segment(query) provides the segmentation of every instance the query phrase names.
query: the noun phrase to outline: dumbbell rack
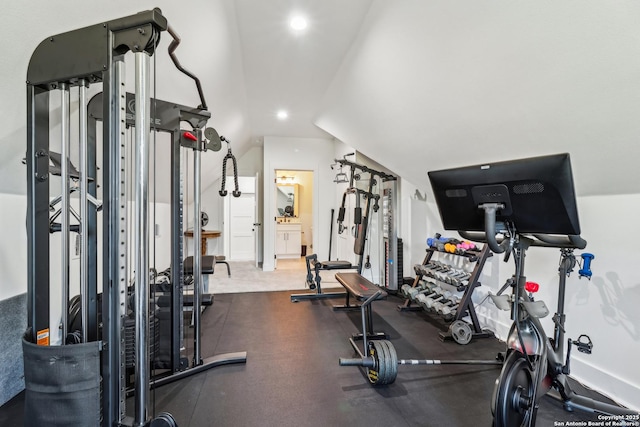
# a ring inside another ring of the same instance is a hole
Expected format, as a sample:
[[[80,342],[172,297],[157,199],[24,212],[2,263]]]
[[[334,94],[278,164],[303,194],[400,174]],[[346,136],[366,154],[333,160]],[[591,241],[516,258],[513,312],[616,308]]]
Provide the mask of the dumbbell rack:
[[[456,253],[445,252],[429,246],[426,250],[426,255],[421,265],[415,267],[424,267],[431,263],[435,254],[464,257],[469,262],[474,262],[475,266],[469,277],[455,314],[447,319],[442,319],[447,322],[451,322],[451,325],[461,325],[466,329],[467,322],[462,319],[468,316],[471,321],[469,327],[471,335],[468,339],[491,337],[495,336],[492,332],[481,328],[472,299],[473,291],[480,285],[479,278],[483,267],[487,259],[493,255],[487,244],[480,250],[467,250]],[[397,306],[398,310],[403,311],[423,311],[422,307],[415,305],[412,306],[412,300],[407,298],[404,303]],[[421,281],[425,278],[424,268],[416,268],[416,276],[412,285],[413,288],[417,287]],[[438,333],[442,341],[454,339],[452,335],[452,329],[450,326],[447,331]]]

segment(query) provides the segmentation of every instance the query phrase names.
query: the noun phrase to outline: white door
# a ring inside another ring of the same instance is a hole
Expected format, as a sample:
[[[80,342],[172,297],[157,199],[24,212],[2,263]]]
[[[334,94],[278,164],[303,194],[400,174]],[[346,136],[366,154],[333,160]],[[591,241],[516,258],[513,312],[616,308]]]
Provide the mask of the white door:
[[[255,235],[254,231],[255,215],[255,211],[254,207],[256,202],[255,193],[242,193],[240,197],[230,197],[230,225],[229,229],[230,237],[229,241],[230,259],[234,261],[251,261],[255,259]]]
[[[255,267],[258,268],[260,267],[262,262],[261,249],[262,225],[260,221],[259,208],[259,203],[260,199],[259,194],[259,171],[255,178],[255,202],[254,215],[255,221],[253,225],[254,236],[255,246],[254,250],[255,252],[254,256],[255,260]]]

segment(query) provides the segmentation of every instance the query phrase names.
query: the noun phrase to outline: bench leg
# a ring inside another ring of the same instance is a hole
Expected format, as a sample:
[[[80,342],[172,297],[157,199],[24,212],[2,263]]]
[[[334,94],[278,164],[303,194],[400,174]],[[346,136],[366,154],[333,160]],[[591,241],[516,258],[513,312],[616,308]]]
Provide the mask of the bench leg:
[[[365,340],[365,353],[366,351],[366,340],[388,339],[387,333],[381,332],[373,332],[373,319],[372,314],[371,305],[367,305],[366,307],[361,307],[362,317],[362,333],[357,333],[352,335],[352,340]]]
[[[345,294],[346,297],[344,305],[333,305],[333,310],[338,311],[353,311],[357,310],[362,306],[355,304],[357,305],[351,305],[350,302],[350,293],[347,291]]]

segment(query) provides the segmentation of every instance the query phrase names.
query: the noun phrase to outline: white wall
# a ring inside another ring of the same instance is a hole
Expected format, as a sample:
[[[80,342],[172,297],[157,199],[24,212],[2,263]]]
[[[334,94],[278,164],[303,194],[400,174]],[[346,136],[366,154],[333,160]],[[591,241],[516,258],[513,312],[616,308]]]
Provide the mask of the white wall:
[[[2,281],[0,285],[0,301],[27,291],[27,245],[26,216],[27,202],[25,196],[6,194],[0,193],[0,234],[3,243],[0,243],[0,271],[2,271]]]
[[[264,137],[264,212],[263,222],[264,238],[264,259],[263,270],[268,271],[274,270],[275,228],[275,214],[274,198],[268,195],[275,195],[275,169],[293,169],[314,171],[313,187],[314,204],[312,236],[314,249],[320,254],[328,253],[328,238],[318,236],[329,236],[329,223],[325,219],[329,213],[324,213],[326,206],[330,206],[334,200],[333,176],[330,166],[333,162],[334,156],[334,140],[314,138]]]

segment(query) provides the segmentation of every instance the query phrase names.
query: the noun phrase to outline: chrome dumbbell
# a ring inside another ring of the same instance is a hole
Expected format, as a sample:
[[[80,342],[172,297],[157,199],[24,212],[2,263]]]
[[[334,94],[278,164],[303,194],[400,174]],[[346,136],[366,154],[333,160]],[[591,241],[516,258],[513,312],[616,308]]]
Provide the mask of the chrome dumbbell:
[[[410,298],[416,294],[416,293],[425,289],[426,289],[426,284],[424,281],[420,281],[416,287],[412,285],[406,284],[401,287],[401,292],[402,296],[406,298]]]
[[[423,295],[419,295],[415,300],[422,306],[424,310],[429,311],[433,310],[433,305],[437,302],[441,300],[449,298],[451,296],[451,292],[445,291],[441,288],[437,287],[434,291],[432,295],[427,296]]]
[[[459,300],[456,304],[449,306],[443,307],[440,313],[444,318],[446,320],[451,320],[455,315],[458,309],[459,305]]]
[[[423,282],[420,287],[412,288],[407,292],[407,298],[414,300],[420,295],[429,295],[433,293],[434,289],[438,287],[435,283],[431,282]]]
[[[437,302],[433,305],[433,308],[440,314],[444,314],[444,310],[445,312],[449,307],[456,306],[456,308],[459,303],[460,299],[458,296],[454,295],[445,300],[441,300]]]

